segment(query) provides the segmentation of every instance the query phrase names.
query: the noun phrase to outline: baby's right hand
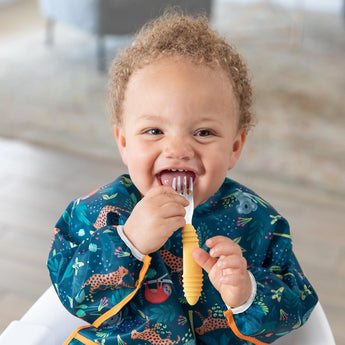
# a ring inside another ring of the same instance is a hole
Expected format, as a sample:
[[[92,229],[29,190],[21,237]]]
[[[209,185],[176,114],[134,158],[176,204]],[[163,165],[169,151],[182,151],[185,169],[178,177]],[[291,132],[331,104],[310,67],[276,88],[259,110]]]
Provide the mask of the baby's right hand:
[[[188,205],[188,201],[177,193],[169,186],[159,186],[151,189],[143,199],[136,205],[124,226],[124,233],[133,245],[144,255],[157,251],[175,231],[185,225],[185,211],[184,207]]]

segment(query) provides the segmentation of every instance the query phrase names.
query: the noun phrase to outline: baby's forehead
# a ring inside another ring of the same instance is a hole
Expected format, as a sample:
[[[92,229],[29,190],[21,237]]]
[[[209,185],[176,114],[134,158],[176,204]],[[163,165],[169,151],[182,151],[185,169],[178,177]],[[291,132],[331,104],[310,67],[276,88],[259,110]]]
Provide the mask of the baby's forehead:
[[[147,114],[151,115],[150,120],[160,118],[156,115],[165,114],[168,120],[176,114],[184,114],[187,118],[192,117],[196,114],[205,119],[209,119],[219,114],[229,114],[233,117],[238,117],[238,103],[234,93],[232,85],[225,73],[220,67],[215,68],[204,64],[197,64],[185,59],[167,58],[153,61],[139,69],[132,74],[127,86],[124,98],[122,115],[124,121],[127,116],[138,119],[138,115],[146,115],[139,118],[147,120]]]
[[[173,65],[179,68],[187,69],[192,70],[207,70],[211,73],[216,73],[223,76],[222,81],[227,80],[233,85],[233,81],[231,77],[223,67],[216,61],[209,62],[203,61],[198,61],[191,58],[180,55],[170,55],[166,56],[162,56],[150,59],[146,59],[141,65],[140,63],[134,68],[129,81],[133,75],[142,74],[143,72],[152,71],[159,72],[159,70],[165,71]]]
[[[150,92],[161,92],[160,87],[164,88],[171,89],[181,86],[182,87],[188,86],[190,88],[185,91],[192,95],[194,91],[203,88],[207,94],[217,92],[226,88],[225,98],[237,99],[234,90],[234,86],[231,78],[221,66],[216,64],[199,63],[187,58],[176,56],[170,57],[170,56],[152,60],[133,70],[125,89],[125,100],[130,90],[140,85],[140,93],[144,93],[148,91],[148,86],[156,85],[156,88],[150,88]],[[212,85],[213,89],[209,89],[209,85]]]

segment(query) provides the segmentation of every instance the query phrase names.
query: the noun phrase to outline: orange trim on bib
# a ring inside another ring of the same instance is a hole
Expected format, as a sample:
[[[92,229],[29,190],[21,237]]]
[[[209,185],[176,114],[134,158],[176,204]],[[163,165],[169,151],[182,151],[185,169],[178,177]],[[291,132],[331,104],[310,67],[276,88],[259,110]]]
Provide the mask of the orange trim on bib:
[[[87,326],[82,326],[76,329],[63,344],[64,345],[68,345],[74,339],[76,339],[86,345],[100,345],[96,343],[81,335],[78,332],[83,329],[91,327],[91,325],[85,325]]]
[[[143,266],[139,274],[139,279],[136,287],[134,291],[133,291],[119,303],[111,309],[97,319],[93,324],[93,326],[97,328],[105,321],[119,312],[122,308],[125,305],[132,299],[140,287],[151,261],[151,257],[147,255],[144,258],[143,262]]]
[[[86,345],[100,345],[94,342],[78,333],[80,330],[94,326],[93,327],[97,328],[105,321],[119,312],[123,307],[125,305],[132,299],[139,289],[151,262],[151,256],[145,255],[143,262],[143,266],[139,273],[139,277],[136,288],[131,293],[115,306],[97,319],[95,321],[92,325],[82,326],[75,330],[71,335],[62,345],[68,345],[74,338]]]
[[[86,345],[99,345],[99,343],[97,343],[91,340],[80,334],[76,334],[75,339],[76,339]]]
[[[229,309],[224,313],[227,318],[229,325],[232,330],[237,337],[241,339],[245,340],[257,345],[267,345],[268,343],[261,342],[261,341],[253,337],[247,336],[242,334],[238,329],[235,323],[232,311]]]

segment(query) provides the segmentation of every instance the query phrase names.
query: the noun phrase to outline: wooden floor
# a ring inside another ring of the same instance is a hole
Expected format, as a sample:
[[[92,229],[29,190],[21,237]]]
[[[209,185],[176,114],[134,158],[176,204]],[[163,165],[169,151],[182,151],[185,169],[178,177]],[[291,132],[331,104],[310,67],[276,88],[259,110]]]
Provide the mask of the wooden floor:
[[[11,140],[0,139],[0,154],[1,158],[0,173],[2,184],[0,191],[0,229],[1,233],[0,252],[0,332],[13,320],[21,317],[50,284],[47,270],[45,266],[54,225],[69,202],[76,197],[84,195],[104,184],[111,181],[119,174],[125,171],[121,165],[111,162],[54,151]],[[345,242],[344,223],[345,205],[343,200],[316,190],[311,190],[302,186],[281,184],[273,179],[269,180],[249,175],[240,171],[234,171],[233,177],[254,189],[275,206],[290,222],[294,239],[295,251],[304,270],[317,291],[339,345],[345,345],[343,328],[345,317],[344,279],[345,275]]]

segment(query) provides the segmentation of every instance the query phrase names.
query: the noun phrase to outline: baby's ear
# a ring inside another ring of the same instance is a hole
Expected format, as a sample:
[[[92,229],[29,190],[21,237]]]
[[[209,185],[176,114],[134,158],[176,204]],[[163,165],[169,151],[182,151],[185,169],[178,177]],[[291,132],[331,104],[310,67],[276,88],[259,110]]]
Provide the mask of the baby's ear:
[[[115,127],[114,132],[115,137],[120,154],[123,162],[127,167],[127,154],[126,139],[122,127]]]
[[[236,136],[233,142],[232,148],[232,152],[230,156],[229,162],[229,166],[228,168],[229,170],[233,168],[237,162],[240,156],[246,140],[247,136],[247,132],[243,130],[240,130]]]

